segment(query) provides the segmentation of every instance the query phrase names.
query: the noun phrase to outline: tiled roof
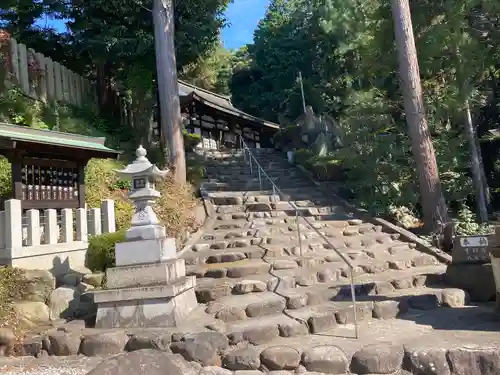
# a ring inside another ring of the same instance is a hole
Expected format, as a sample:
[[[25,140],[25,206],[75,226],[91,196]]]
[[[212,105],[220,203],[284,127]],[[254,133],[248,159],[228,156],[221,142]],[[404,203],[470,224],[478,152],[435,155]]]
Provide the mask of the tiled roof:
[[[0,139],[7,139],[15,141],[37,143],[78,149],[82,149],[107,153],[110,157],[119,154],[120,152],[104,146],[105,138],[101,138],[54,131],[29,128],[29,127],[13,125],[4,123],[0,123]]]
[[[179,96],[190,96],[208,106],[234,116],[242,118],[248,121],[263,125],[270,128],[279,129],[279,125],[256,117],[246,113],[238,109],[233,106],[229,97],[217,94],[190,84],[183,81],[179,80]]]

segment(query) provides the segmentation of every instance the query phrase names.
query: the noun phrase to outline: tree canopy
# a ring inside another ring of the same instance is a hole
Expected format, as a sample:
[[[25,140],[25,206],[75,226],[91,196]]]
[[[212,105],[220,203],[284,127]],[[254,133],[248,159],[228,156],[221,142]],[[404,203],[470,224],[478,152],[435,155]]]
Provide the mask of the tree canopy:
[[[417,179],[407,131],[399,79],[390,2],[383,0],[346,1],[338,0],[272,0],[267,12],[255,31],[253,44],[248,45],[245,65],[235,70],[230,83],[233,104],[254,115],[285,124],[292,124],[302,111],[300,88],[296,77],[302,73],[306,103],[318,114],[331,114],[338,120],[344,135],[344,147],[333,154],[343,166],[348,176],[347,184],[359,203],[377,212],[404,205],[419,211]],[[436,1],[424,0],[410,3],[425,101],[430,127],[446,198],[455,208],[462,203],[471,203],[472,191],[467,135],[464,131],[466,101],[470,101],[474,121],[481,138],[489,129],[498,127],[498,69],[500,38],[498,33],[499,5],[494,1],[465,0],[453,1],[444,0]],[[489,153],[485,158],[490,184],[498,184],[497,173],[493,167],[497,155]],[[483,149],[498,147],[481,141]]]

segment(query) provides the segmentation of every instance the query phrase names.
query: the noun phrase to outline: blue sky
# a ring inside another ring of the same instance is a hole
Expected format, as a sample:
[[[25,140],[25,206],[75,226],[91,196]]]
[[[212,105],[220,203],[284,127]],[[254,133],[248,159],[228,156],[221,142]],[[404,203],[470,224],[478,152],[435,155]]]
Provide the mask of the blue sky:
[[[230,4],[226,12],[226,16],[228,20],[229,24],[222,32],[222,39],[225,47],[230,49],[233,48],[238,48],[253,41],[253,33],[260,19],[264,17],[268,5],[270,0],[233,0],[234,2]]]
[[[222,40],[225,47],[229,49],[236,49],[253,41],[253,33],[258,23],[264,16],[270,0],[233,0],[233,2],[229,5],[225,15],[228,20],[228,26],[222,30]],[[64,31],[65,25],[63,21],[57,20],[40,20],[39,24],[44,26],[49,25],[55,28],[59,31]]]

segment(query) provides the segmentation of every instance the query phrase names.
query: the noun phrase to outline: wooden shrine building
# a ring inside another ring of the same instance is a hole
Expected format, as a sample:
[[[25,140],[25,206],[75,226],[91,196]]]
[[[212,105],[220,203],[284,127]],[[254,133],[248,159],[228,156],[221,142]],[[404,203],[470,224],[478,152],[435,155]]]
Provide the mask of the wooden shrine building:
[[[181,106],[185,127],[188,132],[200,134],[202,138],[202,142],[199,147],[214,149],[222,147],[233,148],[239,147],[239,134],[243,137],[248,147],[257,148],[268,148],[272,147],[271,139],[279,129],[279,125],[255,117],[237,109],[232,104],[229,97],[213,93],[179,80],[179,91]]]
[[[36,129],[0,123],[0,154],[6,157],[11,164],[12,172],[12,197],[2,197],[3,200],[12,198],[21,200],[22,209],[40,209],[85,208],[85,182],[84,169],[90,158],[116,158],[120,153],[105,146],[105,139],[53,131]]]

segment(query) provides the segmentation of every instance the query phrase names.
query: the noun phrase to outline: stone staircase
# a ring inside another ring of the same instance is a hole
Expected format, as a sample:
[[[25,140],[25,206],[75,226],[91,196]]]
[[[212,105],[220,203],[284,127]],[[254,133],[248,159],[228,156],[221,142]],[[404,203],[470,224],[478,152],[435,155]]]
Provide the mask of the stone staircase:
[[[342,326],[352,329],[354,311],[351,299],[350,268],[337,253],[335,248],[352,263],[357,302],[356,313],[358,321],[392,320],[410,311],[426,311],[445,306],[463,306],[466,297],[464,291],[445,288],[443,277],[446,267],[433,256],[417,250],[415,244],[402,240],[398,234],[384,232],[384,228],[362,220],[327,196],[301,171],[290,165],[282,155],[273,150],[253,149],[254,154],[262,167],[284,195],[273,194],[273,186],[261,172],[260,180],[255,164],[252,175],[241,151],[220,152],[208,151],[203,154],[209,179],[202,187],[202,195],[213,204],[213,225],[205,230],[200,239],[181,255],[186,261],[186,273],[197,277],[196,296],[205,313],[218,322],[233,344],[244,342],[259,345],[272,342],[280,337],[293,337],[328,332]],[[294,202],[313,227],[298,217],[289,200]],[[329,240],[324,241],[318,232]]]

